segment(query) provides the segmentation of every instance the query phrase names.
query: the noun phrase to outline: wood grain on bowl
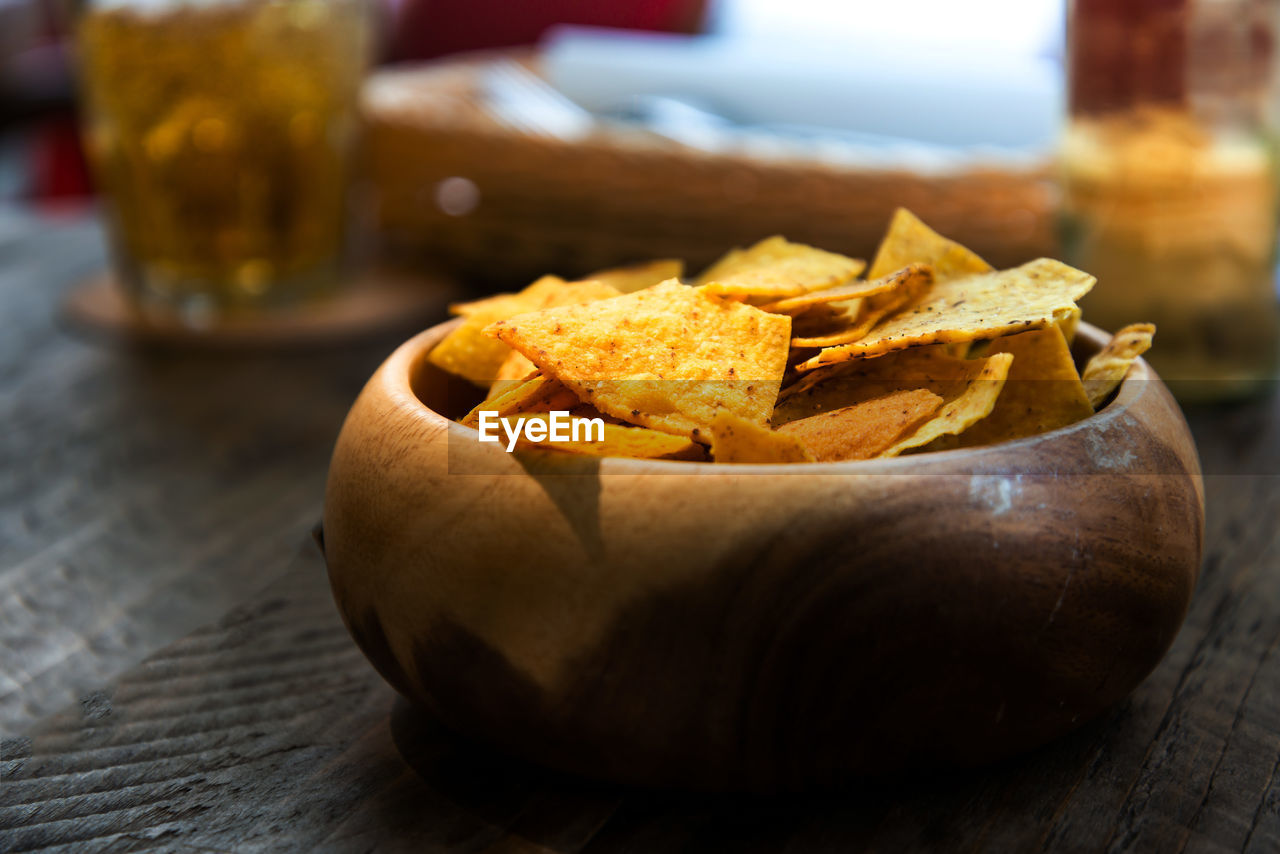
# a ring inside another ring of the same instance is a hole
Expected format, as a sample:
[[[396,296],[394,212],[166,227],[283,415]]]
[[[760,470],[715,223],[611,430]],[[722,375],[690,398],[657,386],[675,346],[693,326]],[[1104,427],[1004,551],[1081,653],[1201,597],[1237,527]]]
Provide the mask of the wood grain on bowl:
[[[1040,744],[1093,717],[1133,689],[1164,655],[1187,609],[1202,551],[1203,499],[1197,454],[1179,410],[1159,379],[1140,361],[1110,406],[1082,423],[1012,443],[886,460],[782,466],[733,466],[505,452],[452,421],[448,380],[424,358],[448,327],[436,327],[407,342],[375,373],[348,417],[333,456],[325,507],[326,552],[335,599],[354,637],[388,682],[457,728],[535,761],[588,775],[630,782],[716,789],[776,789],[942,763],[981,764]],[[1106,336],[1082,326],[1078,356],[1098,349]]]

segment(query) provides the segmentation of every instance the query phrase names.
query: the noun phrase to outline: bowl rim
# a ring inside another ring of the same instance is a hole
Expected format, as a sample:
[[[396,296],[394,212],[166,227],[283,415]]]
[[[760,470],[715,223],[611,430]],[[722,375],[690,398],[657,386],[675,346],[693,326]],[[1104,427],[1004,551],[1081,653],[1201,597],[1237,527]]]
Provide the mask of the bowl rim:
[[[1151,393],[1153,382],[1163,387],[1163,382],[1143,357],[1137,357],[1108,404],[1085,419],[1046,432],[994,444],[887,458],[806,463],[736,463],[574,455],[598,461],[595,475],[679,474],[770,474],[869,475],[902,473],[968,476],[974,472],[950,470],[931,472],[927,469],[959,460],[977,460],[1013,450],[1018,451],[1049,443],[1072,432],[1091,429],[1124,416],[1145,395]],[[450,439],[468,437],[476,431],[438,412],[419,396],[414,380],[432,348],[463,319],[454,318],[429,327],[400,344],[377,372],[399,408],[406,409],[415,417],[445,428]],[[1109,341],[1112,334],[1081,320],[1076,333],[1077,340],[1082,338],[1097,351]],[[548,449],[542,454],[556,454]]]

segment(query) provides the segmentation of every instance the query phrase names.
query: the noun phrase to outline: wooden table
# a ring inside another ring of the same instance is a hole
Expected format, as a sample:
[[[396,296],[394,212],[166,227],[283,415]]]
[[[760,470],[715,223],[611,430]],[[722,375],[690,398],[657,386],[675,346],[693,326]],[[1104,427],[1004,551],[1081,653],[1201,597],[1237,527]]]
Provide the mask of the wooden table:
[[[1208,537],[1203,574],[1187,623],[1158,670],[1117,710],[1044,749],[998,766],[783,798],[731,798],[626,790],[558,775],[505,758],[450,734],[396,698],[352,646],[329,599],[322,560],[308,533],[319,516],[327,457],[342,416],[364,379],[396,342],[393,338],[322,352],[245,356],[141,353],[86,344],[57,327],[53,319],[60,292],[104,261],[92,221],[51,222],[0,214],[0,730],[0,850],[221,850],[613,852],[991,850],[1280,851],[1280,398],[1190,413],[1207,473]]]

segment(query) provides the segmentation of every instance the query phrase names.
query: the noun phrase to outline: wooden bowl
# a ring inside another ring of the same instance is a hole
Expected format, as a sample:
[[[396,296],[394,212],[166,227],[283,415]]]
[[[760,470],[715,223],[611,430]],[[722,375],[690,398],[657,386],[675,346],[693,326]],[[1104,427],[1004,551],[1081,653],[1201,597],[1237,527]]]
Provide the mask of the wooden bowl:
[[[542,764],[615,781],[712,789],[791,788],[930,765],[983,763],[1034,747],[1079,725],[1128,694],[1155,667],[1178,631],[1197,577],[1202,547],[1203,489],[1195,447],[1178,407],[1152,370],[1139,360],[1111,405],[1086,421],[1043,435],[994,446],[872,461],[783,466],[598,459],[553,454],[509,455],[439,413],[458,410],[449,380],[423,358],[451,327],[431,328],[400,347],[373,376],[349,414],[334,453],[324,508],[325,547],[335,599],[356,642],[390,684],[453,727]],[[1079,358],[1096,350],[1107,336],[1085,325],[1076,341]]]

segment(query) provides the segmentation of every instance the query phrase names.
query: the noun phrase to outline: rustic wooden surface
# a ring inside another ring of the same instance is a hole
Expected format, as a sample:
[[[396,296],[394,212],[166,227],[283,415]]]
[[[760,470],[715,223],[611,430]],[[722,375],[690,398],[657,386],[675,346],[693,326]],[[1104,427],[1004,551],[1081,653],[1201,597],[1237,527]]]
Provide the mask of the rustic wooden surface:
[[[1021,850],[1280,851],[1280,398],[1190,413],[1206,472],[1208,515],[1205,564],[1188,621],[1158,670],[1116,711],[1038,752],[976,772],[953,772],[782,799],[711,798],[595,785],[518,763],[450,734],[397,699],[355,650],[335,613],[318,553],[305,534],[318,515],[325,462],[342,415],[362,382],[395,341],[334,353],[235,359],[118,352],[82,344],[50,321],[61,289],[102,262],[91,224],[54,225],[0,216],[0,530],[0,850],[219,850],[617,852],[680,851]]]
[[[302,349],[255,357],[125,349],[94,344],[66,332],[57,319],[57,305],[68,287],[105,264],[97,224],[82,219],[43,221],[0,211],[0,585],[0,733],[17,732],[246,599],[278,573],[320,512],[326,465],[338,427],[365,379],[405,333],[335,350]]]

